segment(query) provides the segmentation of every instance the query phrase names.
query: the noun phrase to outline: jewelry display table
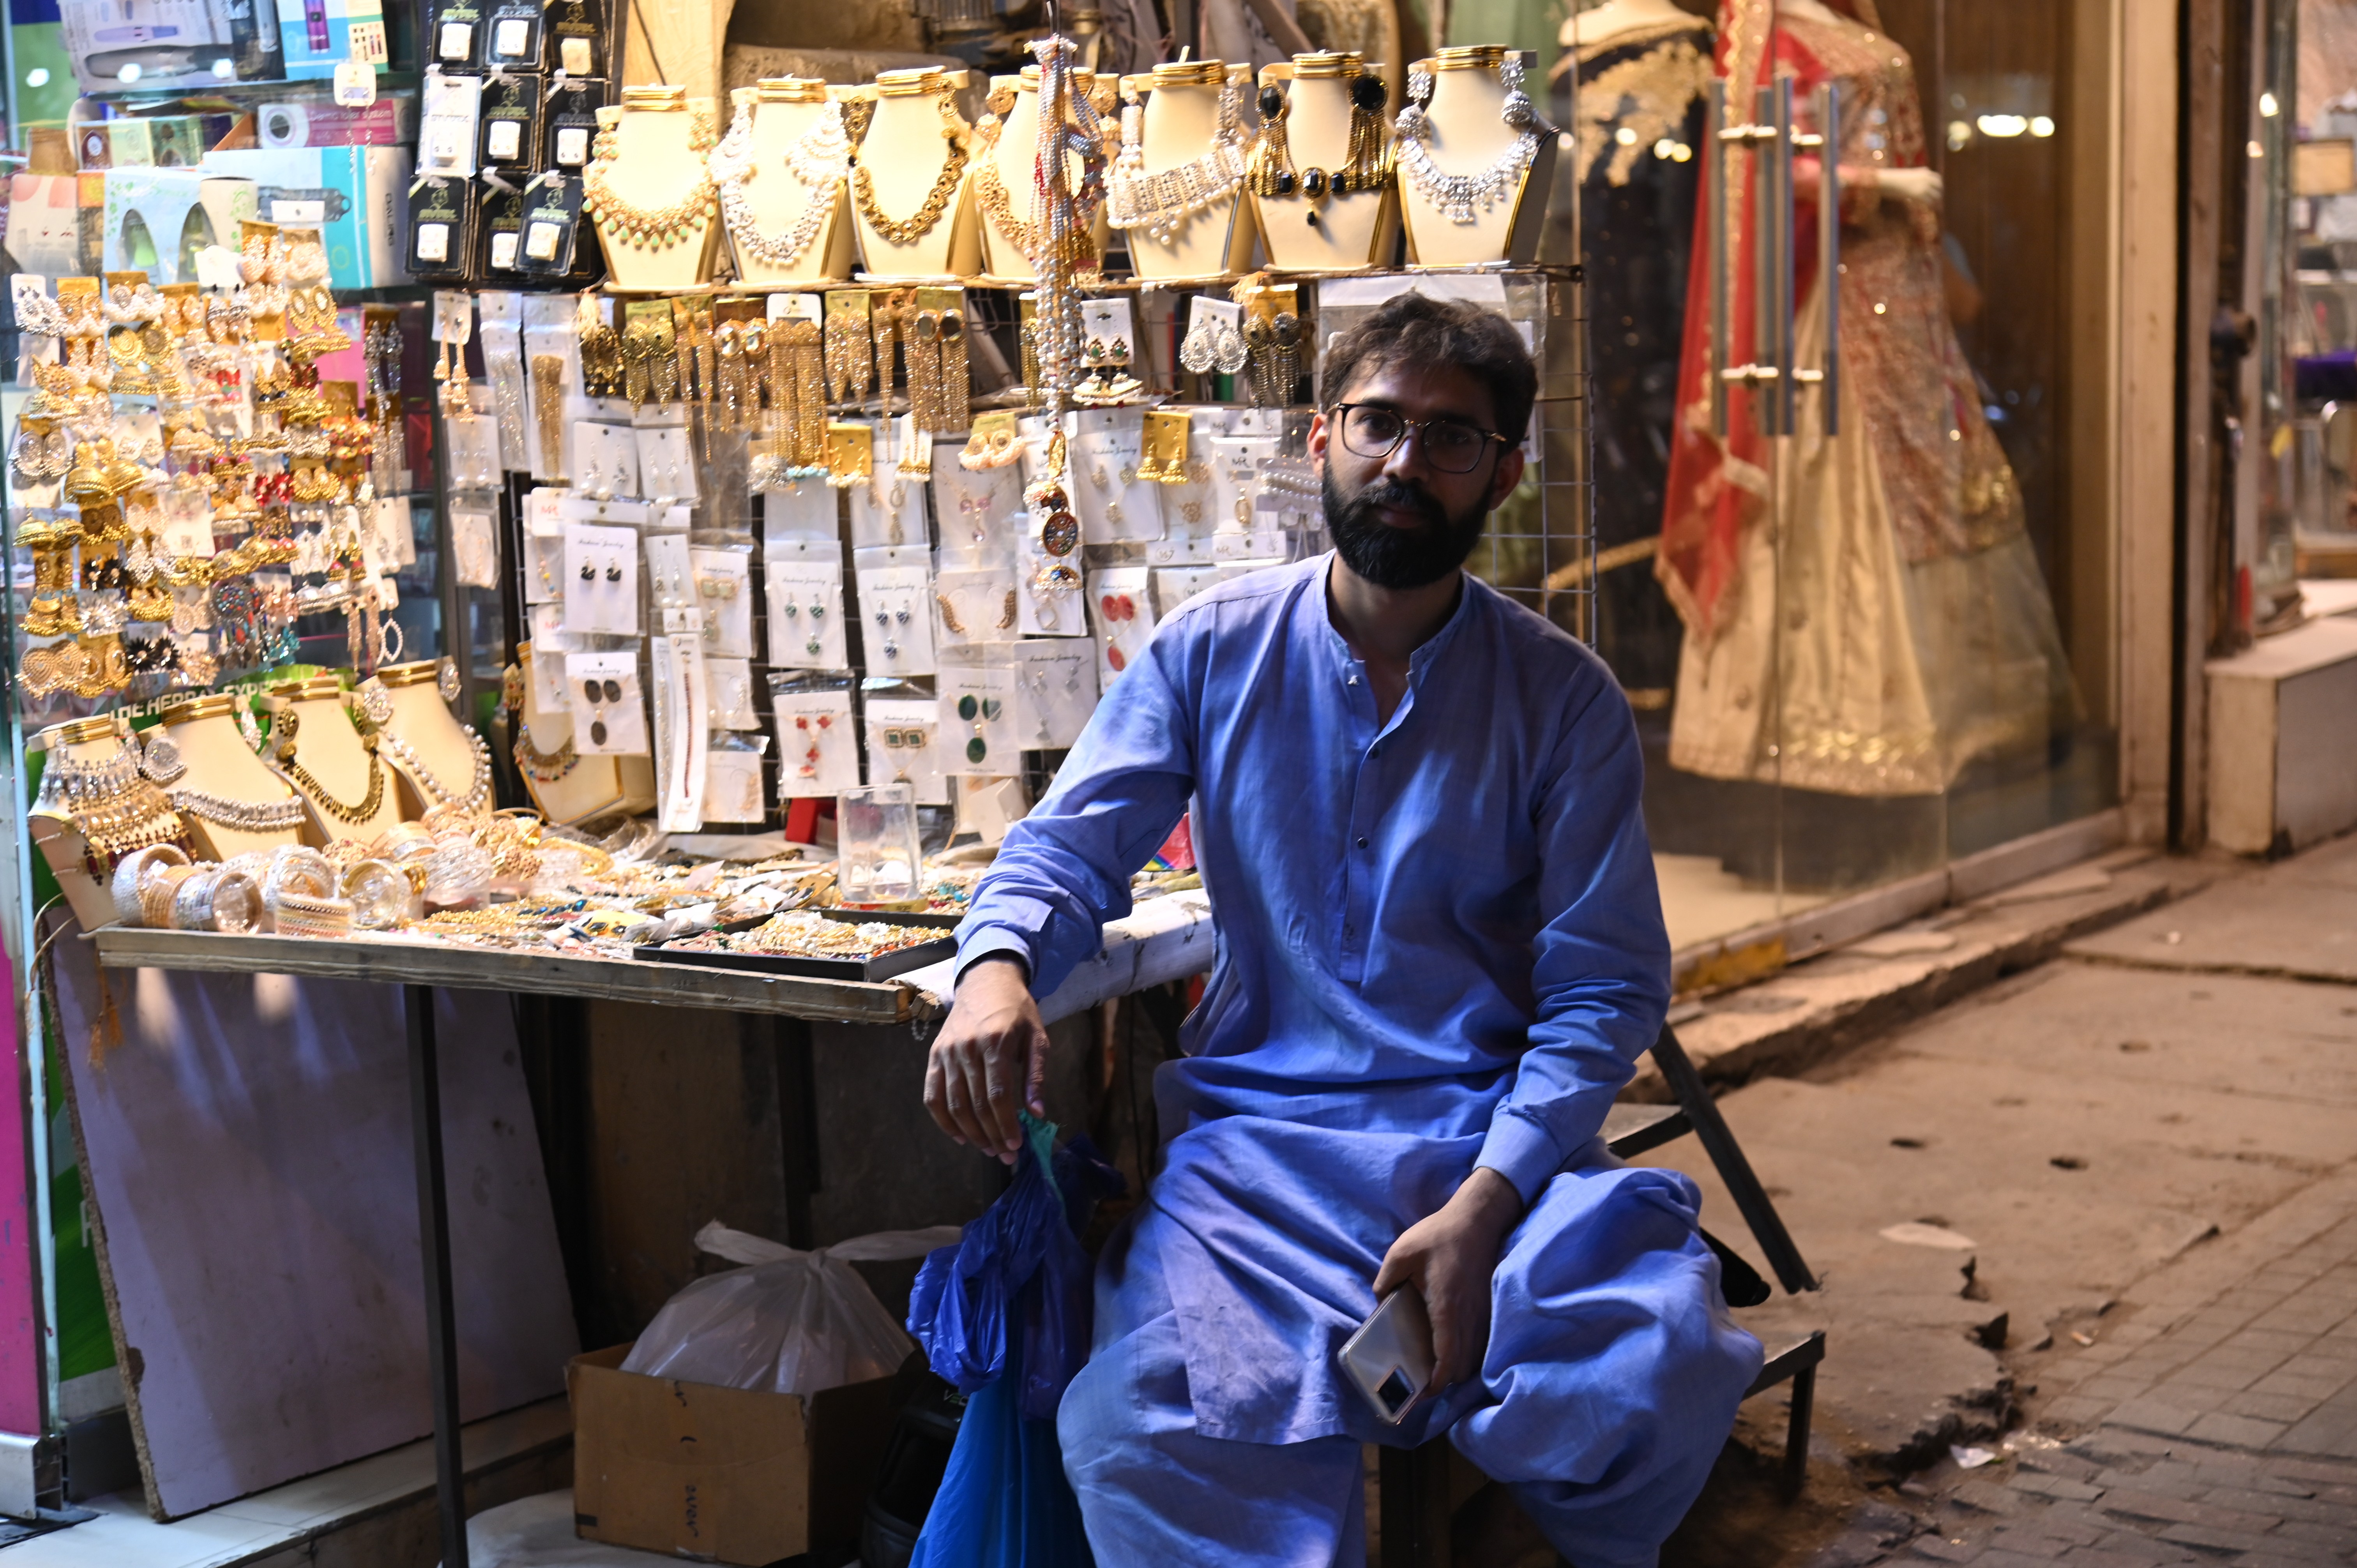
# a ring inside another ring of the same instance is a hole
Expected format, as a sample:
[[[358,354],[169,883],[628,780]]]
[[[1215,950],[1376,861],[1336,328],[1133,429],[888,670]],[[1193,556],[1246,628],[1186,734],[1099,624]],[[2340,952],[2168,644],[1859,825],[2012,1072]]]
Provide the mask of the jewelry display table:
[[[405,1023],[441,1538],[445,1568],[468,1568],[459,1397],[438,1053],[433,998],[435,989],[522,993],[871,1026],[909,1025],[926,1037],[947,1013],[955,961],[946,961],[888,982],[872,983],[768,975],[689,965],[501,950],[361,932],[339,940],[106,927],[86,936],[102,968],[290,975],[400,985]],[[1103,949],[1040,1005],[1051,1023],[1125,994],[1207,971],[1216,952],[1207,895],[1197,889],[1153,898],[1104,929]]]

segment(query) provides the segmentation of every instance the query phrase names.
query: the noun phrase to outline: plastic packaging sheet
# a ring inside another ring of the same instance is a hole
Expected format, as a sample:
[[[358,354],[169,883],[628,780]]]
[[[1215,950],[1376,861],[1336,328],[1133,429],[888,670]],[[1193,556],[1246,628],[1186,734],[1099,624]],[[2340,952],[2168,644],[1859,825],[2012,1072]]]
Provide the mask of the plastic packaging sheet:
[[[833,1246],[805,1252],[713,1222],[694,1237],[698,1249],[748,1266],[699,1279],[674,1294],[658,1313],[623,1363],[622,1370],[700,1383],[798,1395],[893,1374],[909,1354],[910,1340],[848,1262],[899,1260],[923,1255],[958,1238],[957,1227],[875,1233]]]

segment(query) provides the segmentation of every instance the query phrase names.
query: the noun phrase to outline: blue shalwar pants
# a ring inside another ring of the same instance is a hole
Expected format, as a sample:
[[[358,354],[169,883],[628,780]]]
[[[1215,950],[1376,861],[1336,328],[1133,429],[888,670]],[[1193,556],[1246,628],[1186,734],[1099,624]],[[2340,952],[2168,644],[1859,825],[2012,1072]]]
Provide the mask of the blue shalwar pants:
[[[1597,1148],[1597,1164],[1555,1175],[1512,1235],[1493,1279],[1491,1333],[1480,1376],[1432,1401],[1398,1430],[1383,1425],[1351,1393],[1333,1405],[1335,1431],[1282,1443],[1250,1442],[1199,1431],[1204,1391],[1190,1386],[1188,1339],[1168,1270],[1199,1266],[1202,1228],[1150,1201],[1110,1243],[1098,1269],[1094,1354],[1062,1401],[1058,1424],[1064,1459],[1100,1568],[1205,1563],[1315,1568],[1365,1563],[1361,1442],[1415,1443],[1445,1431],[1469,1462],[1510,1489],[1549,1540],[1577,1568],[1648,1568],[1701,1488],[1762,1358],[1758,1342],[1726,1316],[1716,1260],[1695,1232],[1696,1189],[1676,1172],[1618,1168]]]

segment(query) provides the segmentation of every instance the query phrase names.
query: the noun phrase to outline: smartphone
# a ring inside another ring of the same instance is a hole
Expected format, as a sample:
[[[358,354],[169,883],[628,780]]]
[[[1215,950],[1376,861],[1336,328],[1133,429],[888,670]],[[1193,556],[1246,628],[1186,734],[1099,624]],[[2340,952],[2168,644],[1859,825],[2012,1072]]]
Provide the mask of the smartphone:
[[[1397,1425],[1431,1383],[1435,1369],[1432,1332],[1426,1309],[1416,1288],[1409,1284],[1387,1296],[1343,1345],[1337,1357],[1346,1377],[1387,1424]]]

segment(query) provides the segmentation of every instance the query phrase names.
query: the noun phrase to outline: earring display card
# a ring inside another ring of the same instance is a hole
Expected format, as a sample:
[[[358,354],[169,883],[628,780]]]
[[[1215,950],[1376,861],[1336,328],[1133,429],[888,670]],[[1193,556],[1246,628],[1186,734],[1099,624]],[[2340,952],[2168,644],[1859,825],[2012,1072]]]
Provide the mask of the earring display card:
[[[1273,436],[1230,436],[1214,438],[1210,442],[1214,532],[1230,532],[1247,530],[1253,526],[1254,499],[1258,493],[1258,462],[1278,456],[1280,441]]]
[[[1152,575],[1153,589],[1160,618],[1166,618],[1186,602],[1227,577],[1239,575],[1228,567],[1218,565],[1189,565],[1155,568]]]
[[[605,102],[606,82],[596,80],[553,80],[544,104],[544,135],[550,166],[577,172],[587,167],[597,130],[596,110]]]
[[[871,698],[865,703],[863,720],[871,783],[908,783],[918,804],[950,804],[949,788],[937,750],[940,737],[940,704],[932,700]]]
[[[952,569],[940,572],[934,582],[934,607],[939,625],[939,646],[943,647],[1012,641],[1018,634],[1019,597],[1013,572],[1002,569]]]
[[[639,469],[644,489],[657,504],[693,503],[698,497],[695,459],[684,427],[672,426],[636,428],[635,435]]]
[[[806,480],[796,486],[763,493],[763,536],[773,550],[783,540],[823,539],[832,550],[838,539],[836,490],[820,480]]]
[[[1074,640],[1026,640],[1004,650],[1014,659],[1017,688],[1017,731],[1027,749],[1058,749],[1075,745],[1096,706],[1099,695],[1098,663],[1090,646]]]
[[[723,547],[691,550],[691,567],[694,591],[703,612],[703,648],[707,658],[749,658],[754,654],[749,553]]]
[[[631,529],[568,522],[565,527],[565,631],[573,635],[637,636],[640,633],[638,588],[638,533]]]
[[[1151,542],[1164,537],[1161,486],[1138,473],[1143,453],[1142,434],[1133,410],[1124,426],[1082,434],[1071,443],[1073,478],[1071,493],[1082,525],[1084,542],[1094,544]]]
[[[771,559],[766,567],[771,664],[780,669],[839,670],[849,668],[845,639],[842,567],[834,562],[813,560],[787,563]]]
[[[640,490],[636,435],[629,426],[578,421],[572,425],[574,487],[583,496],[602,499],[637,497]]]
[[[478,0],[436,0],[428,8],[425,31],[428,42],[429,67],[462,70],[479,65],[482,59],[483,16]]]
[[[1014,713],[1016,681],[1013,670],[994,666],[963,665],[943,668],[938,683],[942,721],[936,751],[944,773],[954,775],[1009,776],[1018,772],[1024,742]]]
[[[423,84],[417,165],[419,172],[467,179],[479,172],[478,139],[481,122],[482,79],[469,76],[447,76],[429,70]]]
[[[563,597],[564,540],[561,533],[548,537],[532,536],[523,541],[527,561],[522,577],[526,605],[561,604]]]
[[[772,707],[780,747],[780,799],[833,795],[861,783],[857,738],[853,732],[851,694],[845,690],[807,691],[773,691]]]
[[[701,635],[704,616],[693,576],[690,548],[684,534],[647,533],[642,539],[651,599],[659,613],[660,628],[663,633],[692,632]]]
[[[935,668],[929,568],[900,566],[861,571],[856,581],[866,667],[871,675],[904,676],[931,674]]]
[[[566,699],[574,722],[576,749],[587,755],[646,755],[649,749],[645,708],[635,650],[568,654],[564,660]]]
[[[767,813],[762,788],[762,755],[759,751],[716,748],[706,752],[703,816],[706,823],[753,823],[761,822]]]
[[[1180,364],[1197,374],[1240,373],[1249,361],[1249,349],[1243,338],[1243,307],[1239,304],[1213,299],[1207,295],[1197,295],[1192,298],[1188,330],[1179,347]]]
[[[500,585],[495,519],[488,512],[452,510],[451,526],[454,573],[459,586],[479,589],[495,588]]]
[[[1034,542],[1028,545],[1017,566],[1018,615],[1017,630],[1025,637],[1078,638],[1089,635],[1085,613],[1080,607],[1077,596],[1082,584],[1077,553],[1060,558],[1049,556]]]
[[[941,549],[944,561],[970,566],[983,565],[986,557],[1003,558],[1012,553],[1023,511],[1021,473],[1017,464],[977,470],[963,469],[952,456],[960,448],[945,444],[937,448],[931,485],[934,511],[940,522]]]
[[[452,491],[498,490],[501,482],[498,422],[492,417],[454,418],[445,421],[446,468]]]
[[[758,730],[760,726],[752,694],[750,663],[744,658],[706,658],[705,667],[707,688],[707,728],[740,731]]]
[[[897,463],[877,461],[869,482],[849,487],[851,539],[854,547],[926,545],[929,542],[924,506],[925,486],[920,479],[900,477]]]
[[[1099,570],[1090,575],[1087,591],[1090,614],[1094,624],[1102,667],[1101,684],[1106,688],[1141,654],[1150,640],[1156,623],[1150,596],[1149,568],[1116,567]]]

